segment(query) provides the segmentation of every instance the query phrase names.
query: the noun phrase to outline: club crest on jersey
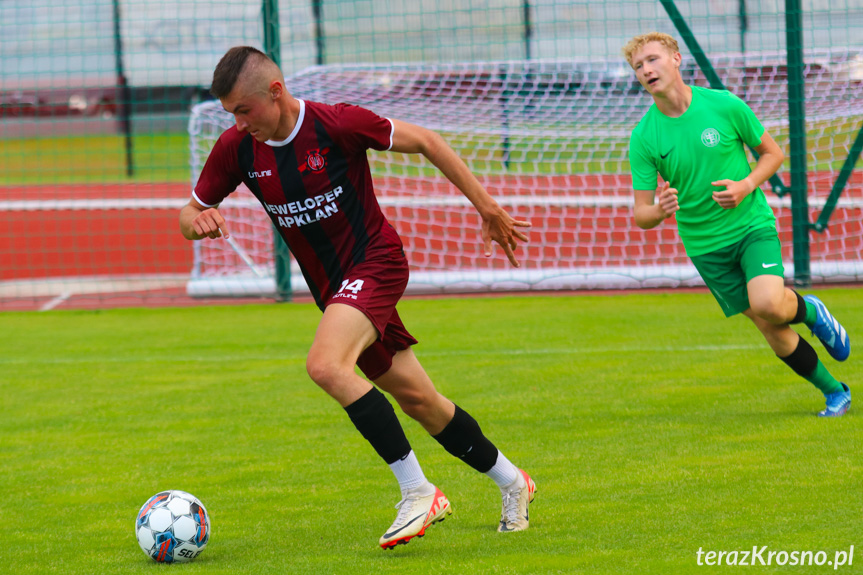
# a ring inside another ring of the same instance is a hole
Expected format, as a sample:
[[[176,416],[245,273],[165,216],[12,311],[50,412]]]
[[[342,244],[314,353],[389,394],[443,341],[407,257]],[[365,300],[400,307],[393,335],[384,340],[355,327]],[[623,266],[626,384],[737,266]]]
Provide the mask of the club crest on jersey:
[[[707,147],[714,147],[719,144],[721,138],[719,133],[716,129],[712,128],[707,128],[702,132],[701,136],[701,140],[703,144]]]
[[[316,172],[323,170],[327,166],[326,155],[329,151],[329,147],[322,149],[314,149],[307,152],[307,158],[305,164],[300,165],[298,168],[301,173],[304,173],[309,170]]]

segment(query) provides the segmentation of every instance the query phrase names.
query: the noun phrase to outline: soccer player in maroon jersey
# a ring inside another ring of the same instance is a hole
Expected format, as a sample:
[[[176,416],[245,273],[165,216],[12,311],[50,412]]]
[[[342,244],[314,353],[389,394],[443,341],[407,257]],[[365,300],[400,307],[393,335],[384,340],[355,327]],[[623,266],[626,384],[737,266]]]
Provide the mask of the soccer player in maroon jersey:
[[[482,217],[482,235],[486,256],[491,256],[493,241],[501,245],[513,266],[519,267],[514,252],[530,222],[515,220],[494,201],[461,160],[438,134],[418,126],[377,116],[369,110],[345,104],[333,106],[294,98],[286,89],[280,68],[260,51],[250,47],[234,47],[225,54],[214,71],[211,92],[235,118],[237,124],[223,133],[211,152],[188,204],[180,212],[180,227],[185,238],[192,240],[228,236],[229,228],[217,207],[241,182],[258,198],[291,250],[323,315],[306,361],[309,377],[343,407],[353,423],[395,474],[401,489],[398,518],[378,541],[385,550],[424,534],[427,527],[453,513],[447,497],[426,479],[392,407],[377,387],[391,394],[405,413],[419,422],[447,451],[492,479],[501,489],[503,504],[498,531],[518,531],[528,528],[528,507],[536,488],[529,475],[515,466],[485,437],[475,419],[437,391],[410,347],[416,343],[400,319],[395,307],[408,283],[408,265],[399,236],[385,218],[375,197],[366,151],[371,149],[423,154],[472,202]],[[357,364],[374,386],[354,372]]]

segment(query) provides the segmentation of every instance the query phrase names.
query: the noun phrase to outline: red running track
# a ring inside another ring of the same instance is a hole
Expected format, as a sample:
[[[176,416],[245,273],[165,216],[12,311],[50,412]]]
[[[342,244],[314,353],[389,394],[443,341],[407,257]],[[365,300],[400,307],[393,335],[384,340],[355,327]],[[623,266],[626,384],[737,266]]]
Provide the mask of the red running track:
[[[76,276],[180,274],[188,273],[192,266],[192,245],[179,234],[177,214],[184,199],[189,197],[189,186],[182,184],[165,184],[122,184],[0,187],[0,202],[38,202],[42,210],[0,210],[0,251],[3,255],[0,280],[35,279]],[[51,203],[66,200],[151,200],[155,198],[175,199],[178,207],[157,209],[51,209]]]
[[[177,221],[178,209],[189,196],[188,184],[115,184],[0,187],[0,203],[16,201],[38,202],[41,209],[0,210],[0,281],[85,276],[117,276],[189,273],[193,265],[192,244],[181,237]],[[620,265],[645,260],[657,265],[684,263],[686,259],[673,225],[668,224],[647,232],[634,227],[628,202],[616,207],[539,206],[507,208],[517,217],[532,220],[531,243],[519,257],[527,268],[543,265],[577,266]],[[420,269],[438,269],[489,265],[479,246],[478,219],[470,208],[386,207],[385,212],[403,236],[413,267]],[[499,198],[530,197],[533,190],[542,189],[544,195],[562,197],[576,192],[581,197],[630,198],[629,176],[595,175],[549,176],[491,176],[481,179],[491,194]],[[812,233],[812,259],[843,259],[863,252],[863,217],[859,208],[836,209],[827,234]],[[375,181],[381,197],[459,196],[458,191],[442,180],[383,178]],[[168,200],[177,204],[155,209],[51,209],[51,203],[66,200]],[[813,197],[827,197],[834,176],[830,174],[810,174]],[[781,209],[779,221],[787,259],[791,254],[790,213]],[[842,197],[863,199],[863,174],[854,174]],[[501,255],[490,264],[497,268],[509,265]]]

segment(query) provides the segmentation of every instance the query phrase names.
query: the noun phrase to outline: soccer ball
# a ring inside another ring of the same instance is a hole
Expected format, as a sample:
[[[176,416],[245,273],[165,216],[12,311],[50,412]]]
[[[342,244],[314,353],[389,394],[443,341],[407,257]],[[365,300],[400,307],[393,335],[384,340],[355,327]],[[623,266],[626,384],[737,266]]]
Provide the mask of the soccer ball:
[[[197,557],[207,544],[210,536],[210,521],[206,510],[200,500],[187,492],[176,490],[159,492],[149,499],[142,507],[138,514],[135,527],[137,540],[143,552],[158,562],[187,562]]]

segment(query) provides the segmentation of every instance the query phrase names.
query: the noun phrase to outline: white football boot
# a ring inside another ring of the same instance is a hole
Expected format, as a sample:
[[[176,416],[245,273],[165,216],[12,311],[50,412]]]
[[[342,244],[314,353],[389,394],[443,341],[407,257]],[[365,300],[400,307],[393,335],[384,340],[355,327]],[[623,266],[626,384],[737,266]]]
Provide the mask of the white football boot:
[[[501,490],[502,494],[502,510],[500,523],[498,527],[499,532],[523,531],[529,527],[529,504],[535,499],[536,485],[527,473],[519,468],[517,480]]]
[[[383,549],[390,549],[400,544],[405,544],[415,536],[422,537],[429,526],[433,524],[444,520],[447,516],[452,514],[451,504],[441,490],[430,484],[428,484],[420,488],[408,491],[404,497],[396,506],[399,511],[396,519],[384,535],[380,538],[379,543]]]

